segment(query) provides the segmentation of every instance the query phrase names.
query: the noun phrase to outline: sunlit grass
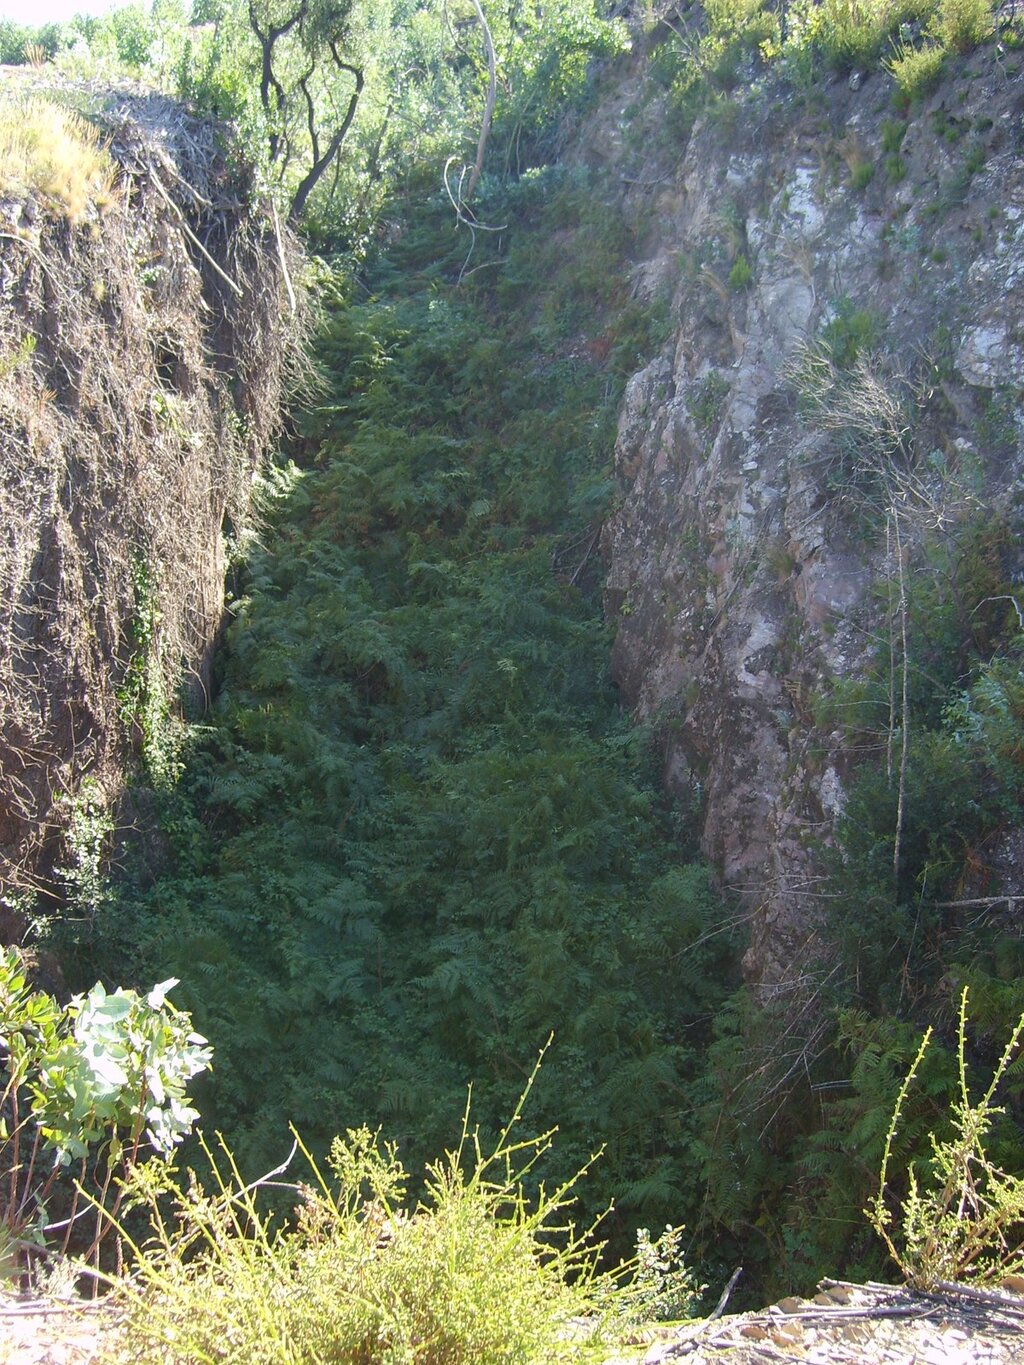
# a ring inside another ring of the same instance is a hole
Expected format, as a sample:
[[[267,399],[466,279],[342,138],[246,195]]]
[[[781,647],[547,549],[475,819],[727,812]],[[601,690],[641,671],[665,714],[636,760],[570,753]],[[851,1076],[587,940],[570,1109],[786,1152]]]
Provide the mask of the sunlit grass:
[[[78,114],[40,96],[28,96],[16,99],[0,100],[0,194],[13,197],[37,195],[73,222],[81,216],[89,204],[103,204],[111,196],[114,173],[113,163],[102,145],[98,131]]]

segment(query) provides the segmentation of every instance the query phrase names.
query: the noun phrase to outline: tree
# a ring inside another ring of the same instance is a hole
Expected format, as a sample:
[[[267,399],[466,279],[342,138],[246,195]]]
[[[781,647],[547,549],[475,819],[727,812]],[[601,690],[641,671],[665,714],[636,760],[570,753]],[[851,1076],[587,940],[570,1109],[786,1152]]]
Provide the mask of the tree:
[[[365,82],[363,67],[344,56],[351,5],[341,8],[305,0],[284,9],[274,4],[248,0],[248,24],[260,48],[260,100],[268,132],[268,162],[284,174],[300,154],[306,169],[291,196],[288,217],[293,224],[300,219],[313,190],[336,161],[353,123]],[[347,98],[337,90],[337,76],[350,77]]]

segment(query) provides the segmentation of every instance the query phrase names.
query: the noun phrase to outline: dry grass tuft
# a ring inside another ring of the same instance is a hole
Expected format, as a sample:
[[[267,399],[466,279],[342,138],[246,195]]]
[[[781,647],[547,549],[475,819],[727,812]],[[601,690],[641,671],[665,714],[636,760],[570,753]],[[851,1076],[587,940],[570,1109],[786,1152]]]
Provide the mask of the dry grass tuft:
[[[96,129],[78,114],[37,95],[28,97],[0,102],[0,192],[16,197],[37,193],[70,220],[77,220],[90,204],[105,204],[111,197],[115,169]]]

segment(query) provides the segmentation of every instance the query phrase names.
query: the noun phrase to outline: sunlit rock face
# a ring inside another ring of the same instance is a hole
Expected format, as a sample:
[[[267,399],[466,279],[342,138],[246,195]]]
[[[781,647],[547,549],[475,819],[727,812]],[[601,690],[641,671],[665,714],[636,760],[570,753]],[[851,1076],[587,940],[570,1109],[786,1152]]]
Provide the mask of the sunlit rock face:
[[[605,529],[608,617],[615,624],[614,672],[627,703],[660,734],[666,784],[698,811],[704,849],[750,918],[747,978],[768,995],[798,980],[827,954],[829,905],[818,895],[821,857],[842,807],[852,765],[840,731],[820,718],[837,681],[862,674],[888,624],[886,592],[898,560],[913,575],[922,539],[950,530],[978,500],[1015,522],[1014,493],[1022,475],[1020,392],[1024,382],[1024,175],[1019,144],[1024,82],[980,53],[908,120],[893,113],[887,76],[835,82],[820,99],[801,103],[780,87],[751,88],[701,120],[683,143],[664,135],[665,107],[646,109],[649,135],[631,140],[591,138],[589,155],[628,164],[622,194],[645,250],[633,277],[638,296],[667,302],[673,335],[626,387],[615,457],[622,502]],[[844,384],[861,398],[861,411],[835,411],[836,400],[815,390],[809,365],[824,343],[847,366]],[[638,89],[625,86],[619,103],[635,109]]]

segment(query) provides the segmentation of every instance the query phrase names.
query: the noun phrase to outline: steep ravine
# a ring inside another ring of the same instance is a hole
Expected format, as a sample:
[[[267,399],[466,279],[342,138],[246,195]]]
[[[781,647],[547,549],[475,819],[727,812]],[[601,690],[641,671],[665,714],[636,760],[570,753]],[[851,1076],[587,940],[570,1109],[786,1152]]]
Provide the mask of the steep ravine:
[[[683,142],[665,131],[671,112],[638,75],[610,101],[583,154],[618,171],[626,210],[646,245],[633,277],[639,297],[668,299],[673,333],[659,355],[629,380],[615,452],[621,504],[604,528],[607,612],[615,627],[614,674],[637,717],[658,722],[667,785],[701,811],[703,847],[751,919],[745,974],[766,995],[798,982],[830,936],[819,853],[844,805],[851,758],[841,726],[819,712],[841,681],[859,677],[890,631],[897,528],[906,577],[927,574],[920,547],[925,538],[955,539],[969,513],[1008,518],[1012,533],[1001,567],[1012,582],[1024,563],[1018,541],[1024,372],[1024,179],[1020,56],[984,53],[964,62],[921,107],[900,113],[891,103],[892,83],[884,74],[833,79],[804,98],[766,80],[718,105]],[[863,399],[861,415],[833,411],[840,397],[808,398],[808,347],[816,338],[860,352],[845,391]],[[1009,834],[1002,849],[989,850],[984,887],[991,893],[1021,890]]]
[[[559,1180],[606,1147],[582,1198],[587,1215],[616,1202],[608,1233],[626,1249],[640,1224],[687,1223],[690,1257],[721,1283],[742,1255],[753,1294],[880,1262],[862,1214],[898,1083],[933,1013],[949,1030],[967,961],[926,896],[997,905],[1011,941],[987,1015],[989,1056],[1017,997],[1020,790],[1019,691],[991,753],[1014,777],[950,849],[907,850],[926,763],[907,740],[940,728],[984,666],[1005,649],[1007,685],[1019,688],[1021,414],[1024,223],[1020,56],[990,49],[959,63],[922,107],[895,106],[888,76],[820,77],[800,90],[753,66],[748,89],[717,96],[691,128],[641,50],[594,77],[599,99],[563,141],[564,157],[492,192],[508,227],[473,264],[440,195],[403,202],[368,260],[327,273],[315,352],[322,379],[239,582],[212,707],[190,752],[175,750],[177,680],[191,675],[204,702],[223,605],[224,535],[244,515],[260,451],[273,428],[288,320],[273,222],[235,191],[216,154],[200,186],[167,139],[126,132],[119,198],[78,224],[12,202],[0,262],[13,282],[0,393],[16,471],[42,471],[7,562],[6,772],[16,777],[0,828],[13,886],[77,900],[69,957],[83,978],[181,979],[180,999],[217,1046],[217,1072],[198,1105],[253,1170],[273,1168],[289,1121],[319,1148],[351,1122],[378,1125],[417,1161],[444,1149],[472,1084],[475,1120],[496,1128],[512,1110],[536,1053],[553,1034],[528,1119],[561,1132],[551,1166]],[[870,827],[862,862],[878,888],[869,929],[858,887],[834,879],[845,812],[870,804],[861,780],[877,768],[896,832]],[[130,766],[163,765],[164,803],[120,818],[161,831],[122,850],[102,820]],[[67,266],[69,315],[53,321],[41,255]],[[87,817],[75,867],[58,859],[59,834],[74,813]],[[78,367],[62,336],[82,331],[108,348],[109,375],[88,347]],[[986,718],[963,703],[963,753]],[[733,920],[749,929],[740,989]],[[948,762],[965,788],[989,770]],[[694,861],[694,826],[720,886]],[[88,884],[116,860],[121,886]],[[944,1091],[916,1130],[922,1151]],[[651,778],[649,733],[669,801]],[[795,1001],[799,1023],[763,1011]]]

